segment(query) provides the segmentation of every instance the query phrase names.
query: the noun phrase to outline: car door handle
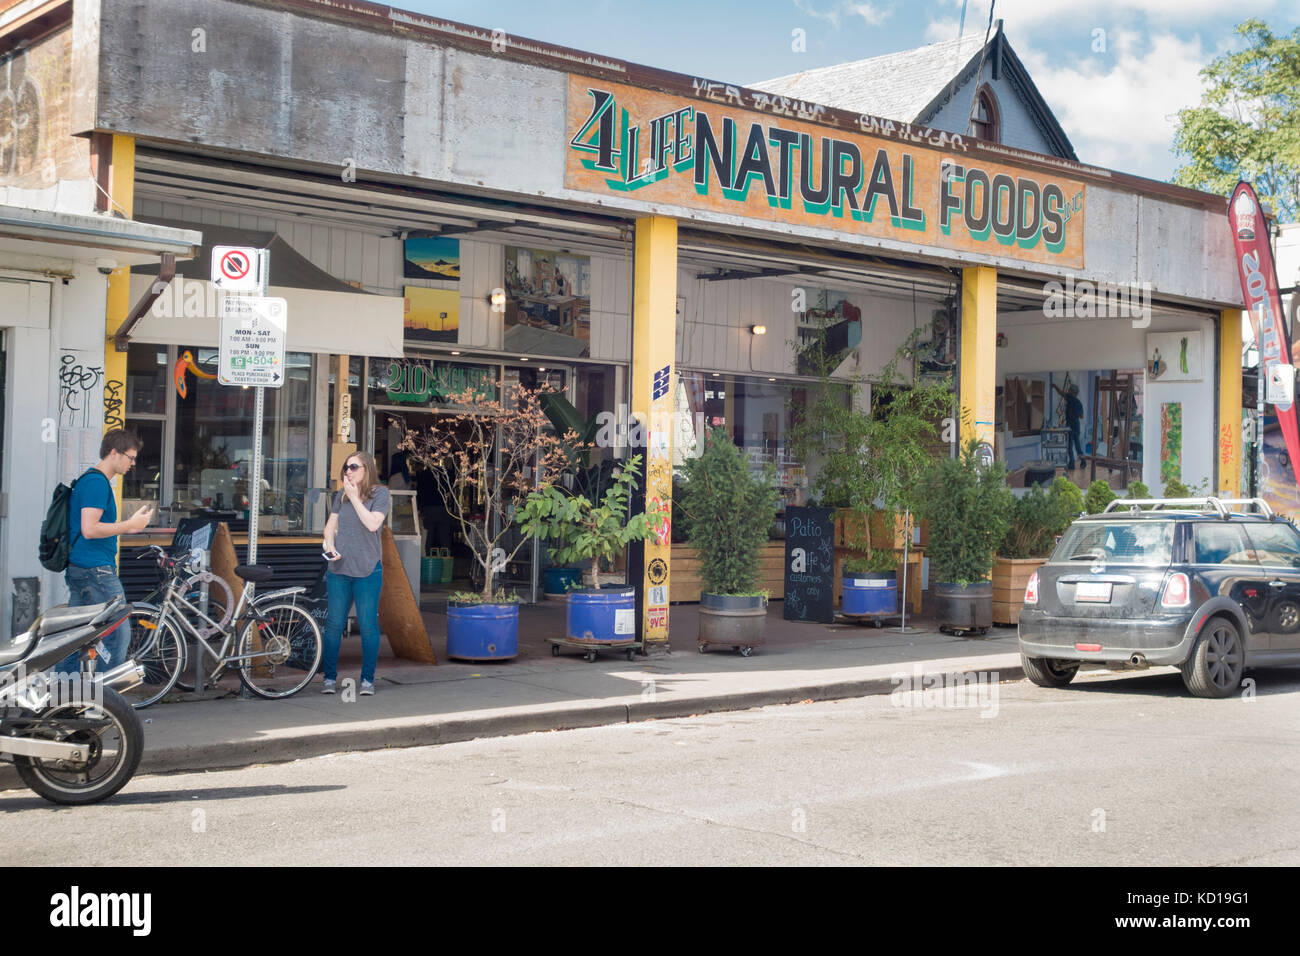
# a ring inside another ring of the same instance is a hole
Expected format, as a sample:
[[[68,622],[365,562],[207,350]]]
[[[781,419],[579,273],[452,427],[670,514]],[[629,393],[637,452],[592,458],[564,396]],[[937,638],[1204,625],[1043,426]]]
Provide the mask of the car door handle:
[[[1287,586],[1287,582],[1280,580],[1275,580],[1268,583],[1271,588],[1283,588]]]

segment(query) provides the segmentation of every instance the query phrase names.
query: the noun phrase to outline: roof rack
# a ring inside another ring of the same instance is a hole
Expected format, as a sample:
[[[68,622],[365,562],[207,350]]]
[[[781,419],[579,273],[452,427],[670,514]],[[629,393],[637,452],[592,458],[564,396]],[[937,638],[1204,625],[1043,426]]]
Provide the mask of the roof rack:
[[[1221,519],[1226,520],[1230,517],[1229,506],[1244,505],[1255,509],[1258,513],[1271,520],[1275,516],[1267,502],[1261,498],[1222,499],[1214,496],[1205,497],[1152,499],[1115,499],[1108,503],[1102,514],[1123,510],[1135,513],[1144,508],[1155,510],[1170,508],[1181,510],[1191,510],[1208,513],[1212,511]]]

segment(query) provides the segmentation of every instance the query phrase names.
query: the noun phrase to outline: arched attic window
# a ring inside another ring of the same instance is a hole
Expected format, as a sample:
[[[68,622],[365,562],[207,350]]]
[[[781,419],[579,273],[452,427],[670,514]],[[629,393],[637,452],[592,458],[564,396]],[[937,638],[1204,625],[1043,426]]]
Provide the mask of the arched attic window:
[[[980,88],[971,122],[972,134],[978,139],[993,142],[1000,142],[1001,131],[1000,124],[1000,116],[995,94],[987,84]]]

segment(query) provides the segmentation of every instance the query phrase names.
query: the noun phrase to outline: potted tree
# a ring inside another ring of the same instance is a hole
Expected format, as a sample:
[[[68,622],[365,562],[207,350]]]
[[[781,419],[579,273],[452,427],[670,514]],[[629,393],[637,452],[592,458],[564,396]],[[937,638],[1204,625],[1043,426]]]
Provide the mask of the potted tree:
[[[920,349],[917,330],[908,338],[876,376],[871,379],[858,375],[847,379],[835,376],[839,355],[820,334],[801,353],[821,380],[811,389],[806,406],[795,406],[794,446],[799,457],[821,462],[812,490],[822,502],[841,507],[842,546],[850,551],[840,581],[845,595],[844,614],[875,613],[848,609],[897,607],[897,569],[901,561],[895,551],[902,535],[912,533],[905,514],[916,510],[918,477],[948,441],[940,435],[938,424],[951,413],[956,399],[947,380],[903,375],[903,367],[914,368]],[[870,404],[859,400],[870,386]]]
[[[1014,495],[1005,484],[1005,466],[1000,463],[981,469],[978,458],[979,442],[972,437],[963,447],[960,457],[936,460],[925,474],[919,488],[920,513],[930,522],[931,535],[927,550],[936,602],[936,617],[941,631],[963,634],[969,632],[986,633],[992,622],[993,589],[990,579],[995,550],[1006,533]]]
[[[531,492],[523,502],[515,518],[525,535],[556,542],[550,549],[552,559],[562,564],[583,563],[585,588],[572,588],[567,592],[566,631],[568,639],[595,643],[631,640],[635,633],[635,589],[627,586],[601,587],[602,563],[608,565],[632,542],[651,538],[663,514],[657,510],[630,516],[631,496],[640,472],[641,458],[638,454],[616,468],[598,501],[575,493],[556,483],[543,484]]]
[[[522,508],[529,495],[550,485],[563,469],[567,452],[540,407],[541,390],[514,383],[495,383],[495,395],[479,393],[473,388],[446,396],[453,410],[437,417],[430,428],[408,432],[401,447],[430,470],[448,510],[483,577],[480,590],[454,592],[448,602],[447,657],[474,660],[510,659],[518,654],[518,597],[496,586],[496,576],[530,540],[524,536],[510,547],[511,522],[505,519]]]
[[[1036,483],[1012,505],[1008,529],[999,546],[993,572],[993,622],[999,624],[1016,625],[1030,576],[1049,558],[1058,538],[1082,509],[1080,491],[1067,479],[1059,476],[1046,494]]]
[[[778,499],[771,465],[756,473],[724,427],[708,432],[701,455],[685,460],[679,505],[689,520],[690,542],[700,553],[700,573],[703,586],[700,596],[698,645],[702,654],[709,644],[731,645],[745,657],[764,641],[768,593],[757,588],[760,551],[767,542]]]

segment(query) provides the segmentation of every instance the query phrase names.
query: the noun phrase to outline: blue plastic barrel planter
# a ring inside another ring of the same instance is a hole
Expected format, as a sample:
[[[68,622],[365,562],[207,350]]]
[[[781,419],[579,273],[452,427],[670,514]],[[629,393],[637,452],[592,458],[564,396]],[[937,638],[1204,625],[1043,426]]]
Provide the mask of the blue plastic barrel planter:
[[[550,567],[543,570],[544,593],[549,596],[561,596],[580,583],[581,568]]]
[[[612,589],[585,589],[573,590],[568,593],[566,615],[566,635],[569,639],[590,642],[630,641],[635,639],[635,590],[630,588]]]
[[[448,602],[447,657],[474,661],[512,659],[518,655],[518,605],[513,603],[505,604],[458,604]]]
[[[857,574],[845,574],[842,579],[842,612],[846,615],[875,615],[886,616],[898,613],[897,574],[883,574],[876,571]]]

